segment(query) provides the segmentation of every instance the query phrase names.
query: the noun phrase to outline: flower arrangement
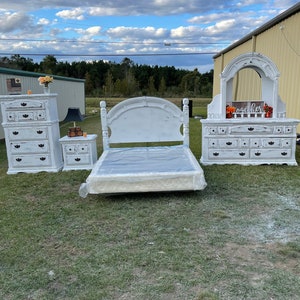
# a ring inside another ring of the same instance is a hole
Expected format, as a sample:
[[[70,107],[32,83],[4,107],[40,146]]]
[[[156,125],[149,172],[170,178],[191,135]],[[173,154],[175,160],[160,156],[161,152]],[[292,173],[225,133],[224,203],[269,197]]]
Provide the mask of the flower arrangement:
[[[236,110],[236,108],[234,106],[226,105],[226,118],[232,118],[232,112],[233,114]]]
[[[271,117],[273,112],[273,107],[268,105],[268,104],[265,103],[263,109],[265,113],[265,117]]]
[[[40,85],[45,85],[43,86],[48,87],[49,83],[52,83],[53,81],[53,77],[49,76],[45,76],[43,77],[39,77],[38,80]]]

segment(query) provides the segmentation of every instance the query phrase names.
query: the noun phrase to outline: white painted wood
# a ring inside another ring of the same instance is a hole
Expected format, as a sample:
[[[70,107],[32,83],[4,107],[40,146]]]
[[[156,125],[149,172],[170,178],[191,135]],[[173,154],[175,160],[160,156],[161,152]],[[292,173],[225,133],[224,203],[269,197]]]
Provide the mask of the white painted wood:
[[[31,173],[44,171],[51,172],[58,172],[63,166],[61,148],[59,142],[60,133],[57,109],[56,94],[37,94],[35,95],[18,95],[0,96],[2,116],[3,121],[2,125],[4,129],[8,161],[8,174],[15,174],[20,172]]]
[[[296,141],[296,127],[300,121],[299,120],[286,118],[286,114],[285,105],[278,94],[278,81],[279,73],[276,66],[269,58],[257,53],[247,53],[234,58],[225,68],[221,75],[221,94],[217,95],[208,106],[208,110],[207,119],[202,119],[202,156],[200,160],[204,165],[216,164],[235,164],[248,165],[271,164],[279,164],[298,165],[295,159]],[[251,103],[257,103],[257,99],[250,100],[254,102],[245,103],[245,109],[243,108],[231,118],[226,119],[226,105],[236,105],[240,107],[242,102],[232,100],[232,85],[233,79],[236,73],[243,68],[251,68],[258,72],[262,81],[262,97],[261,101],[262,105],[266,103],[273,107],[273,116],[270,118],[265,118],[265,114],[257,105],[253,111]]]
[[[91,134],[84,137],[71,137],[65,136],[59,140],[61,144],[63,152],[64,164],[63,171],[84,169],[88,170],[92,169],[94,165],[97,160],[97,151],[96,142],[97,134]]]

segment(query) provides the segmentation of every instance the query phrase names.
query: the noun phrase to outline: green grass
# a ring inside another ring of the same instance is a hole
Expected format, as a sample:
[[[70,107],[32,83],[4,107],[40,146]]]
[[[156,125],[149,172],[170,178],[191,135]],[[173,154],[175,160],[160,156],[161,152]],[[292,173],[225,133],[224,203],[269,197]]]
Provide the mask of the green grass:
[[[133,194],[112,196],[90,195],[84,200],[78,196],[78,187],[88,176],[89,170],[48,173],[7,175],[6,147],[2,141],[0,148],[0,299],[11,300],[18,299],[64,299],[81,300],[116,299],[171,300],[266,299],[300,299],[299,265],[300,249],[300,187],[300,168],[282,165],[256,166],[217,165],[203,167],[208,185],[206,189],[198,192]],[[199,120],[190,119],[191,148],[198,160],[201,152],[201,129]],[[80,126],[90,133],[98,133],[98,155],[102,152],[99,114],[90,114]],[[205,105],[196,107],[198,114],[205,114]],[[62,136],[67,130],[67,123],[61,126]],[[300,149],[297,145],[297,161],[300,162]]]

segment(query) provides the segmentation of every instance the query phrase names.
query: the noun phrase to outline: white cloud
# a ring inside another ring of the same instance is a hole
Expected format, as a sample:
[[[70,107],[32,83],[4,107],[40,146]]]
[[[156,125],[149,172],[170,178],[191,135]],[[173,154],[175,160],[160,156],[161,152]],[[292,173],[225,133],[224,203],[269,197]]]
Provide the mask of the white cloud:
[[[72,10],[63,10],[56,13],[56,17],[57,16],[63,19],[84,20],[84,14],[85,10],[81,8],[76,8]]]

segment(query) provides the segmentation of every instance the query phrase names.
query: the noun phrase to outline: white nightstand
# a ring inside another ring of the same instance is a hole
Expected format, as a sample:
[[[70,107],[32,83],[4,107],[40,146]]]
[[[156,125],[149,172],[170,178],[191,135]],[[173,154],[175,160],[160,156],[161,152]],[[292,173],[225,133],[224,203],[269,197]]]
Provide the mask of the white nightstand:
[[[96,142],[97,134],[90,134],[85,137],[81,136],[75,137],[71,137],[65,136],[59,139],[62,147],[63,153],[64,165],[63,170],[65,171],[67,170],[92,169],[94,164],[97,160],[97,151]]]

